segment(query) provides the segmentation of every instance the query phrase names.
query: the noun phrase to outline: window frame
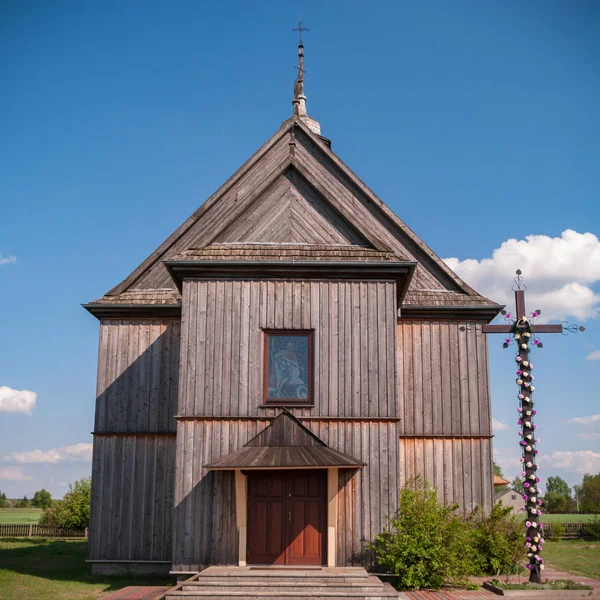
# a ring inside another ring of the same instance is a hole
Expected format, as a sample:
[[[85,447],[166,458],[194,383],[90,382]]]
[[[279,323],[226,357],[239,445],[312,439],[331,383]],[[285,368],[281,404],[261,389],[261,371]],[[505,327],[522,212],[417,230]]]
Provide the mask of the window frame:
[[[314,406],[314,329],[269,329],[263,329],[263,391],[262,398],[263,406],[276,406],[309,407]],[[269,398],[268,393],[269,365],[269,340],[270,336],[291,337],[289,336],[308,337],[308,370],[306,378],[308,394],[307,399],[289,398]]]

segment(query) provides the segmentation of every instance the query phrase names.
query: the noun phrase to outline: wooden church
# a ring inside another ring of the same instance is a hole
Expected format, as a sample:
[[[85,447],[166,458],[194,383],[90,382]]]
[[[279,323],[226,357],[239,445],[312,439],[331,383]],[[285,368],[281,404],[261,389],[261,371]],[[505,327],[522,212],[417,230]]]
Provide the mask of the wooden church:
[[[406,481],[420,474],[437,488],[439,497],[467,509],[493,502],[491,418],[486,337],[480,329],[503,308],[474,291],[444,264],[334,153],[318,122],[307,116],[304,91],[303,46],[294,91],[293,114],[261,148],[128,277],[101,298],[84,306],[100,321],[97,399],[95,416],[89,558],[95,573],[155,572],[185,575],[212,565],[319,565],[343,567],[359,563],[366,545],[398,509],[399,490]]]

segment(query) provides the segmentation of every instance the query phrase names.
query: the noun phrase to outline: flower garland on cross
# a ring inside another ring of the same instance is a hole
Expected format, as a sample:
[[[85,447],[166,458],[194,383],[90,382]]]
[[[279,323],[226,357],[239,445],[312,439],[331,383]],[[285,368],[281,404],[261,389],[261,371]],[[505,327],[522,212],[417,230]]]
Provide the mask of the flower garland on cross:
[[[530,572],[530,582],[542,583],[541,572],[545,566],[541,553],[544,542],[543,533],[543,524],[539,521],[542,514],[539,484],[537,457],[539,440],[536,436],[537,426],[533,423],[536,412],[532,396],[535,389],[533,382],[535,378],[532,372],[534,366],[529,358],[532,346],[542,349],[543,344],[535,334],[542,333],[563,333],[585,331],[585,327],[568,326],[564,324],[552,325],[536,325],[535,322],[542,312],[538,309],[527,315],[525,307],[525,288],[521,271],[517,269],[514,287],[516,311],[514,316],[505,310],[500,311],[508,323],[504,325],[483,325],[482,333],[502,333],[509,334],[505,339],[502,347],[507,348],[515,341],[517,348],[515,359],[517,364],[516,383],[519,387],[518,397],[519,403],[517,410],[519,414],[518,424],[520,428],[520,446],[522,453],[521,461],[523,468],[521,475],[523,479],[526,520],[525,543],[527,556],[529,560],[527,566]]]

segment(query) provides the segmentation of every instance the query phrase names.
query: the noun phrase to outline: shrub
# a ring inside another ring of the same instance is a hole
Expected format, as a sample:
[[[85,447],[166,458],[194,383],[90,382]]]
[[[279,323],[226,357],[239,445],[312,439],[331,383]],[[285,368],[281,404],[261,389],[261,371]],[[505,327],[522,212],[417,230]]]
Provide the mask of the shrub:
[[[544,530],[547,539],[554,540],[561,540],[563,537],[565,529],[563,523],[557,521],[552,523],[551,525],[545,525]]]
[[[485,575],[515,574],[520,571],[522,561],[525,559],[525,551],[522,534],[523,526],[512,514],[512,507],[504,507],[501,502],[494,505],[490,514],[485,517],[478,508],[471,516],[473,526],[472,543],[475,553],[475,563],[480,574]]]
[[[45,510],[42,515],[40,523],[47,525],[55,525],[67,529],[83,530],[88,526],[90,514],[90,498],[91,482],[90,478],[82,478],[69,485],[69,490],[62,501],[55,502],[52,507]]]
[[[593,520],[587,523],[585,527],[585,533],[589,536],[596,539],[600,539],[600,520],[598,519],[598,515],[596,515]]]
[[[397,576],[396,586],[401,589],[426,587],[438,589],[446,583],[461,585],[468,583],[468,578],[473,572],[473,551],[470,542],[471,528],[468,522],[454,514],[459,505],[445,506],[437,500],[436,491],[425,482],[418,478],[408,483],[400,492],[400,513],[389,520],[389,527],[376,537],[368,546],[374,553],[378,563],[390,573]]]

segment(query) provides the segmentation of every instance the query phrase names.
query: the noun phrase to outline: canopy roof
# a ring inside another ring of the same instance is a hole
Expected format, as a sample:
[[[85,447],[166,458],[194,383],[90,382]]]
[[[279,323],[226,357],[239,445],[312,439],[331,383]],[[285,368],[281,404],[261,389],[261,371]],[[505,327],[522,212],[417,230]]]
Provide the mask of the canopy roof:
[[[241,469],[248,470],[285,469],[362,468],[366,463],[330,448],[284,408],[282,413],[270,424],[252,439],[243,447],[204,466],[210,470],[226,470]]]

